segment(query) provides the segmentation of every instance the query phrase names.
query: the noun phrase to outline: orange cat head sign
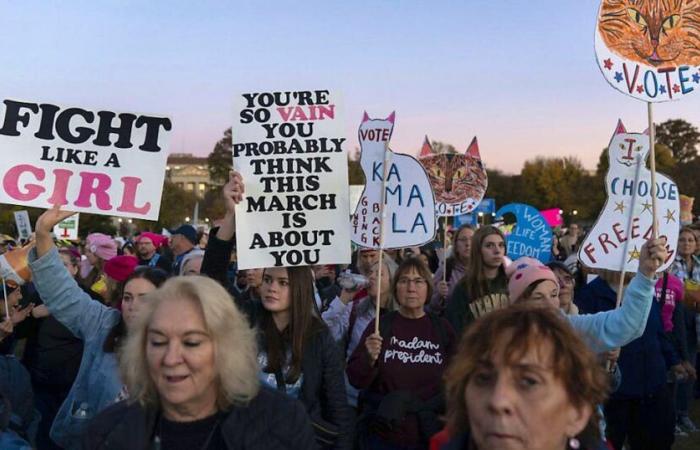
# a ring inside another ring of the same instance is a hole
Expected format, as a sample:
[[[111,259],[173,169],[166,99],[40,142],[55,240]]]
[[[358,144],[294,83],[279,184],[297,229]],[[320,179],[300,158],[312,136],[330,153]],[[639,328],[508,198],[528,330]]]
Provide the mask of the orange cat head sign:
[[[678,100],[700,89],[700,0],[603,0],[598,17],[595,38],[596,57],[600,68],[607,81],[616,89],[635,98],[648,102],[660,102]]]

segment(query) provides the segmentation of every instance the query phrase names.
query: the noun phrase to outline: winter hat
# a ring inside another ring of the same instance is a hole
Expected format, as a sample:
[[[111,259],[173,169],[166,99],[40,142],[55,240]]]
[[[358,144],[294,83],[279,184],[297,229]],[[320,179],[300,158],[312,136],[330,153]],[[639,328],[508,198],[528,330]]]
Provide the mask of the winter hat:
[[[517,302],[529,286],[536,281],[545,280],[553,281],[558,287],[558,281],[553,271],[535,259],[527,257],[521,257],[506,267],[506,273],[509,278],[508,286],[508,290],[511,303]]]
[[[101,259],[106,261],[109,260],[117,255],[117,244],[110,236],[100,233],[92,233],[86,237],[86,248],[89,250]]]
[[[138,264],[138,258],[130,255],[123,255],[119,256],[116,256],[107,261],[104,266],[104,271],[107,276],[119,282],[124,282],[134,271]]]
[[[170,230],[169,231],[172,237],[179,234],[182,235],[194,245],[197,245],[198,240],[197,237],[197,230],[193,226],[184,224],[186,225],[182,225],[176,229]]]
[[[151,241],[156,248],[163,246],[168,241],[167,237],[155,233],[149,232],[143,232],[136,237],[137,243],[143,239],[147,239]]]

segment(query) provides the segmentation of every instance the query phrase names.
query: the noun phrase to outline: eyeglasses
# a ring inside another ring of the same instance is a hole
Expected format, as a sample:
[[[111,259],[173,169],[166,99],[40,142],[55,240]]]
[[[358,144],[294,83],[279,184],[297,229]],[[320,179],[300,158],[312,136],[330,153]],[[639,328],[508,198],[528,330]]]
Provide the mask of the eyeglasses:
[[[423,278],[417,278],[413,279],[405,277],[401,277],[398,281],[397,284],[403,286],[407,286],[413,283],[416,287],[421,288],[426,286],[427,285],[427,281]]]

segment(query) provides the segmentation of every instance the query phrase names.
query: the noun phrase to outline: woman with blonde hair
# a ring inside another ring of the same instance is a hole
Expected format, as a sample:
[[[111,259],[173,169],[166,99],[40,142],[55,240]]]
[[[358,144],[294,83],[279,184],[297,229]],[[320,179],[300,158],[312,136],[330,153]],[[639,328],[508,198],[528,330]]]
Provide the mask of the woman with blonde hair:
[[[233,304],[229,295],[217,282],[204,277],[175,277],[150,294],[120,353],[120,369],[129,394],[129,399],[105,410],[90,425],[84,441],[85,449],[111,449],[154,448],[169,449],[181,448],[204,449],[283,449],[314,448],[314,438],[308,417],[301,405],[274,391],[259,387],[256,338],[245,317]]]
[[[448,403],[448,426],[454,437],[442,450],[509,448],[552,450],[599,448],[601,441],[598,435],[596,405],[603,402],[607,396],[608,382],[605,372],[596,361],[596,357],[556,309],[537,304],[524,303],[490,313],[474,323],[466,332],[446,376],[446,395]]]

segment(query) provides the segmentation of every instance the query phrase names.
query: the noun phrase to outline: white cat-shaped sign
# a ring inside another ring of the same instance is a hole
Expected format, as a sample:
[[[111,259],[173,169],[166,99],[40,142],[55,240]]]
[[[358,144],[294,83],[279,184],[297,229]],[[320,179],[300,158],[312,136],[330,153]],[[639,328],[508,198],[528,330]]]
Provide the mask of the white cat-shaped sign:
[[[382,248],[389,249],[423,245],[433,240],[436,229],[436,219],[435,200],[429,179],[422,165],[413,156],[395,153],[388,148],[395,121],[394,112],[387,119],[371,119],[365,112],[359,130],[359,138],[361,149],[360,163],[366,180],[365,187],[351,221],[351,240],[363,248]],[[388,162],[385,191],[384,221],[381,220],[382,179],[384,174],[384,160]],[[380,238],[380,226],[383,222],[383,244]]]
[[[651,172],[646,166],[646,160],[650,151],[649,136],[645,133],[628,133],[620,120],[608,148],[609,169],[606,176],[606,189],[608,198],[592,230],[588,233],[579,250],[579,259],[586,266],[591,268],[621,271],[633,272],[637,271],[641,248],[645,241],[651,238],[653,221],[651,192]],[[680,197],[677,186],[672,180],[662,174],[656,173],[657,220],[659,236],[667,239],[668,258],[659,269],[660,272],[669,267],[675,257],[679,232]]]

